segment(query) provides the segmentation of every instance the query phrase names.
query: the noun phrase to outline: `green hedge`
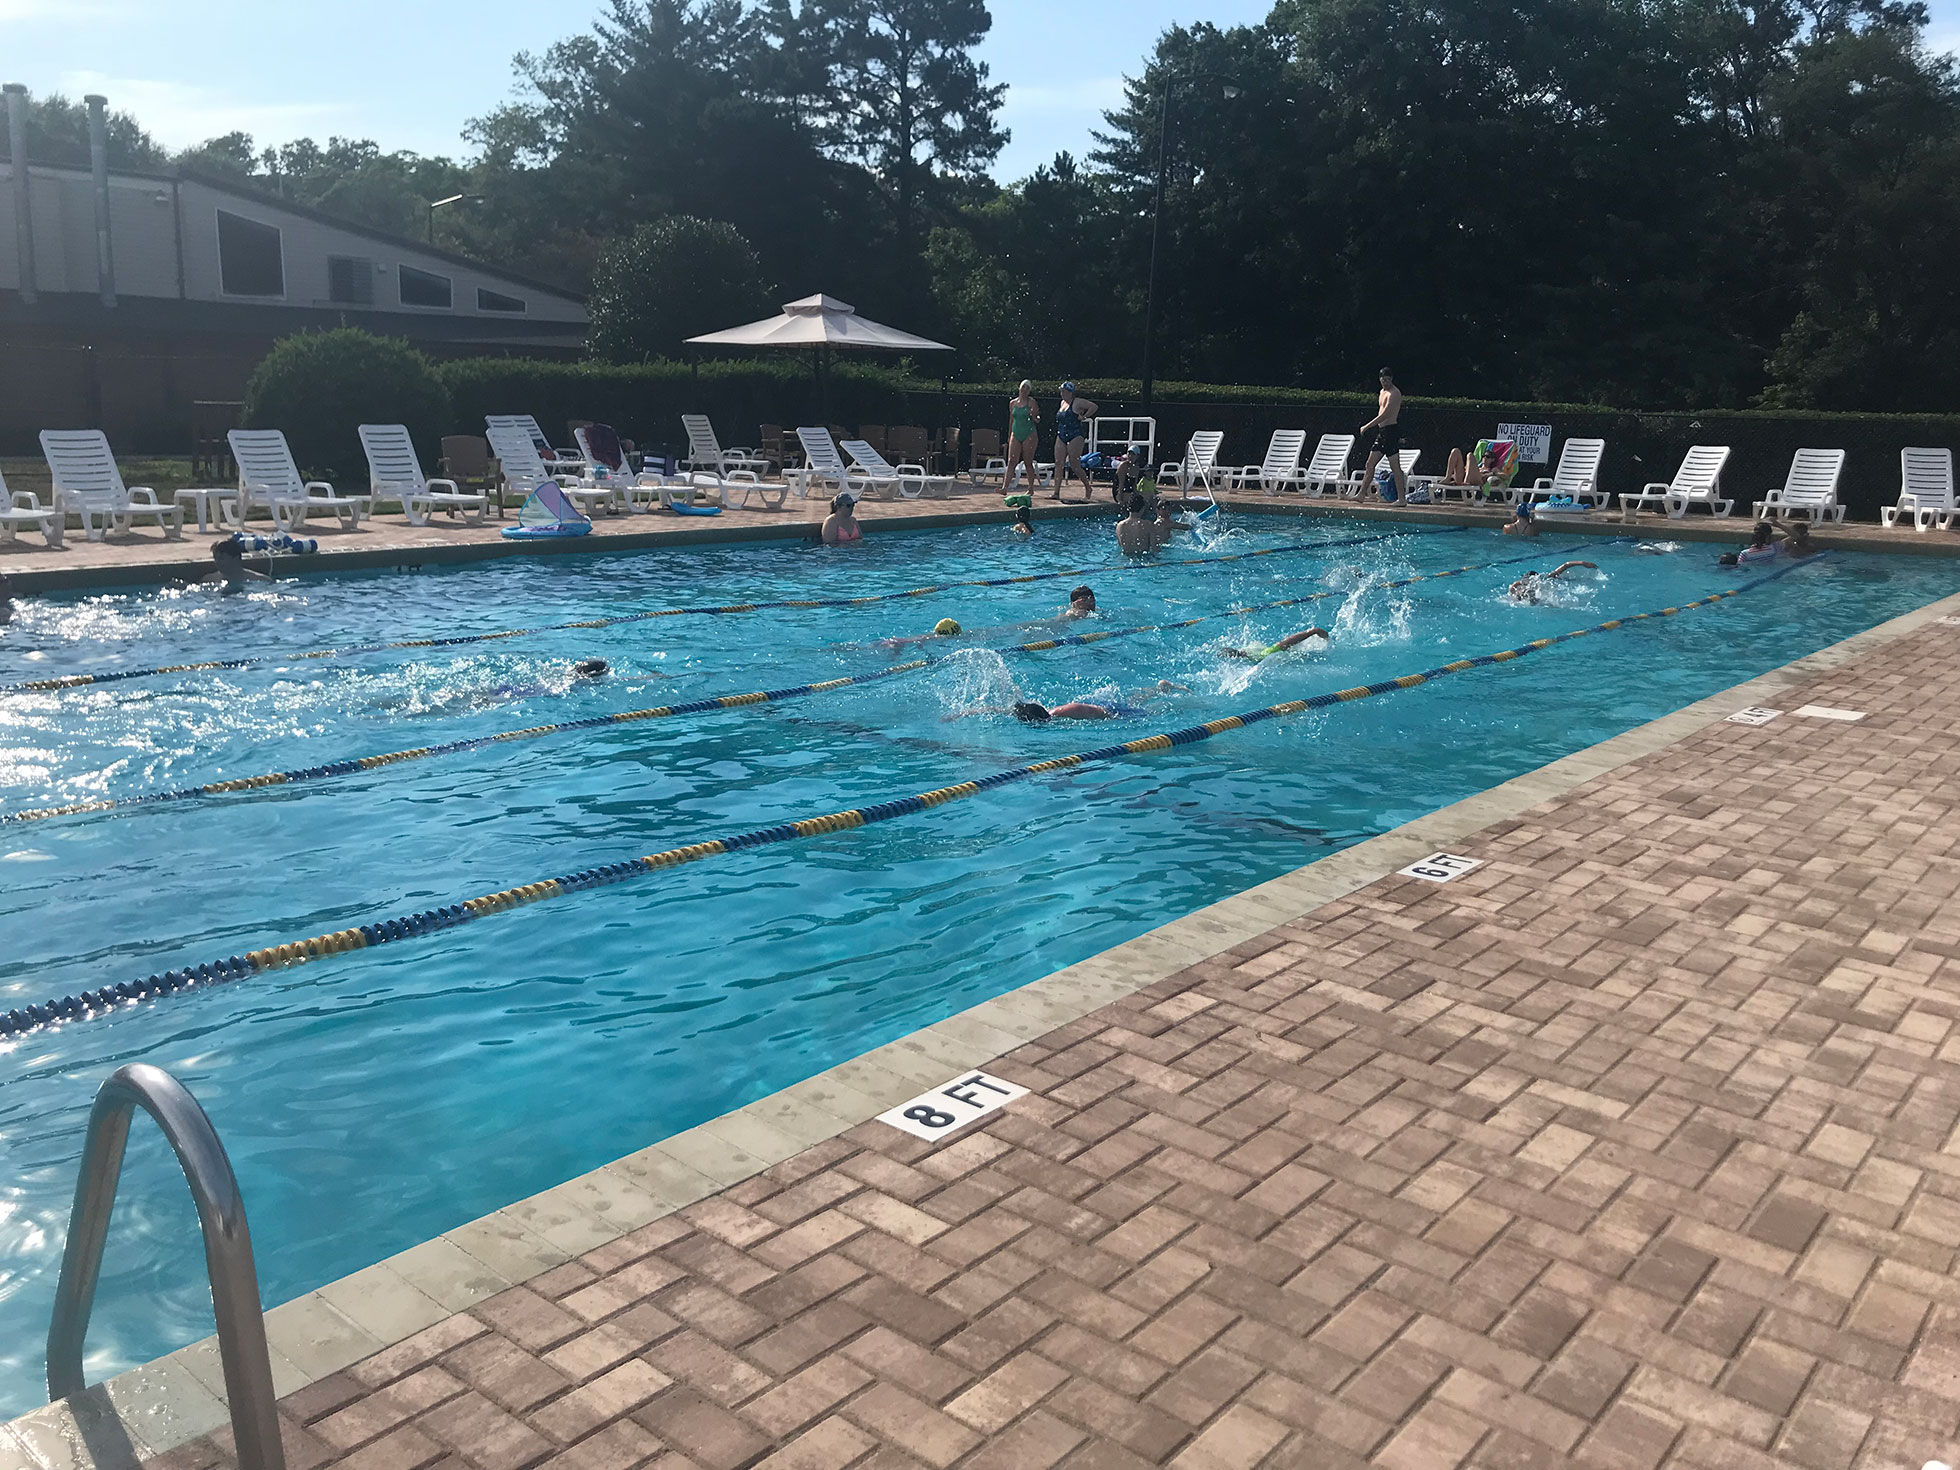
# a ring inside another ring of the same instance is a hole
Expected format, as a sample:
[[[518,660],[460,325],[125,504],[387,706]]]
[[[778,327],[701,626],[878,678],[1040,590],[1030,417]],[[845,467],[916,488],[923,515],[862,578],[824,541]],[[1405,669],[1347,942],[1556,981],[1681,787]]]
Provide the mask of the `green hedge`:
[[[935,382],[893,370],[843,362],[831,367],[822,393],[809,358],[611,365],[516,359],[464,359],[438,364],[460,432],[490,413],[533,412],[554,440],[568,439],[568,419],[607,421],[650,452],[683,444],[679,414],[698,411],[711,415],[725,444],[753,443],[760,425],[812,423],[1003,427],[1012,384]],[[1468,446],[1501,421],[1547,423],[1553,427],[1553,456],[1566,436],[1605,438],[1602,487],[1615,493],[1669,478],[1692,443],[1727,443],[1734,449],[1723,484],[1746,516],[1751,502],[1781,482],[1798,447],[1844,448],[1849,454],[1840,493],[1854,519],[1871,520],[1899,494],[1899,450],[1906,445],[1960,446],[1960,415],[1839,414],[1799,411],[1638,412],[1602,406],[1411,398],[1404,415],[1406,444],[1424,450],[1424,469],[1440,472],[1450,446]],[[1190,434],[1201,427],[1225,430],[1224,463],[1258,462],[1274,428],[1305,428],[1311,435],[1352,431],[1373,413],[1374,395],[1163,381],[1155,395],[1159,458],[1177,457]],[[1139,412],[1137,381],[1083,378],[1080,387],[1107,415]],[[1053,384],[1036,389],[1052,416]],[[1551,473],[1548,466],[1527,466],[1523,479]]]

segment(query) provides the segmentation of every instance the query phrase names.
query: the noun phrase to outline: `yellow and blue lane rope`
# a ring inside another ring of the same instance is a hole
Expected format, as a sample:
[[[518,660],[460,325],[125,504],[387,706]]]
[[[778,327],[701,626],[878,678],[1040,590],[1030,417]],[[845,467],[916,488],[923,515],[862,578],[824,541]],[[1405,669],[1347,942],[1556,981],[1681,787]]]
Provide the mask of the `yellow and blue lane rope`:
[[[278,663],[340,658],[393,650],[452,647],[573,630],[600,629],[674,617],[740,614],[767,611],[857,607],[913,599],[955,589],[1000,587],[1113,573],[1129,573],[1183,566],[1220,564],[1280,555],[1333,550],[1408,536],[1433,536],[1464,532],[1471,527],[1446,527],[1386,533],[1280,546],[1222,555],[1147,562],[1130,562],[996,578],[956,581],[886,593],[822,599],[785,599],[727,604],[672,607],[592,619],[482,633],[386,642],[89,674],[78,674],[0,685],[0,693],[60,691],[174,673],[240,669]]]
[[[386,753],[131,796],[106,798],[0,814],[0,826],[177,802],[345,776],[417,760],[481,749],[502,743],[680,716],[762,706],[874,682],[944,662],[946,655],[909,661],[874,672],[773,690],[750,692],[539,725]],[[1226,617],[1235,617],[1349,595],[1347,590],[1326,590],[1167,623],[1133,626],[1008,645],[993,651],[1005,653],[1030,653],[1090,644],[1143,633],[1178,630]],[[1365,590],[1392,590],[1522,561],[1542,559],[1542,550],[1525,555],[1414,576],[1366,584]]]
[[[1455,660],[1426,671],[1277,704],[1193,726],[1003,770],[984,777],[869,806],[779,824],[507,888],[453,904],[263,948],[9,1011],[0,1016],[0,1039],[57,1021],[89,1019],[128,1003],[232,981],[311,960],[431,934],[520,906],[603,887],[725,854],[868,826],[920,813],[1008,785],[1093,764],[1195,744],[1260,723],[1415,688],[1453,674],[1507,664],[1547,648],[1733,599],[1808,563],[1792,563],[1747,584],[1675,606],[1621,617],[1490,654]]]

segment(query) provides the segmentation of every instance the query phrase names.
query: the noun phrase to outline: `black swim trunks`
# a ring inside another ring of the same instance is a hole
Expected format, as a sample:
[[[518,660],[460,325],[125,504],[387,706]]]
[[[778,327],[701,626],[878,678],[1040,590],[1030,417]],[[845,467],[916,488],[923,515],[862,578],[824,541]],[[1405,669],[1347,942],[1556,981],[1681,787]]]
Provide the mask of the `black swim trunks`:
[[[1388,456],[1396,453],[1401,447],[1400,423],[1392,423],[1377,427],[1367,448],[1366,453]]]

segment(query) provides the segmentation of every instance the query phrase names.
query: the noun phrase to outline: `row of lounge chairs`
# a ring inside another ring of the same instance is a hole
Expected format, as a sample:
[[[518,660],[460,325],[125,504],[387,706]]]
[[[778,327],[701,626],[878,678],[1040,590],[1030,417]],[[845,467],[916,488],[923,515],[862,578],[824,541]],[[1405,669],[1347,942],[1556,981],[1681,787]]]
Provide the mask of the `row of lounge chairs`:
[[[1348,434],[1324,434],[1304,467],[1306,433],[1302,430],[1275,430],[1260,464],[1230,467],[1217,464],[1224,433],[1210,430],[1193,434],[1184,460],[1160,466],[1159,481],[1173,481],[1185,492],[1218,488],[1257,489],[1270,493],[1338,494],[1358,498],[1369,489],[1349,468],[1357,438]],[[1407,482],[1427,489],[1433,501],[1455,494],[1468,498],[1497,499],[1512,505],[1527,502],[1580,511],[1609,509],[1616,496],[1599,487],[1599,470],[1607,448],[1603,439],[1566,439],[1555,472],[1527,487],[1513,486],[1508,476],[1475,486],[1452,484],[1438,476],[1417,476],[1420,450],[1399,450],[1399,461]],[[1698,506],[1721,518],[1731,514],[1735,501],[1720,494],[1720,480],[1731,453],[1729,446],[1692,446],[1671,481],[1647,483],[1640,491],[1616,495],[1624,517],[1656,507],[1677,520]],[[1951,449],[1908,446],[1901,451],[1901,492],[1898,504],[1881,509],[1887,527],[1906,517],[1920,530],[1946,529],[1960,519]],[[1837,493],[1847,453],[1840,449],[1802,448],[1795,452],[1786,481],[1752,504],[1756,518],[1804,515],[1814,522],[1844,520],[1845,512]]]

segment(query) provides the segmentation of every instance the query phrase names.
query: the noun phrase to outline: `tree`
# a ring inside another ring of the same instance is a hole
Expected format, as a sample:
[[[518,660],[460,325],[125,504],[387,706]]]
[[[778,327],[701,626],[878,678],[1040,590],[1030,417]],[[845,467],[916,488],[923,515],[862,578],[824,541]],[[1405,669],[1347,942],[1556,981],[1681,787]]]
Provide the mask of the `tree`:
[[[587,307],[592,321],[587,343],[593,355],[615,362],[642,361],[680,353],[685,338],[745,322],[767,313],[770,290],[755,252],[734,227],[683,215],[639,226],[607,247],[598,262]]]
[[[351,328],[300,333],[280,339],[248,378],[240,415],[245,426],[282,428],[299,466],[310,475],[321,475],[344,486],[366,481],[368,472],[361,446],[350,426],[362,423],[407,424],[426,462],[431,462],[448,415],[448,392],[425,357],[402,340]]]
[[[874,171],[887,198],[893,224],[901,303],[917,307],[916,271],[922,211],[948,183],[981,175],[1009,138],[994,120],[1005,96],[1005,85],[988,83],[988,68],[969,54],[992,28],[985,0],[808,0],[789,39],[807,45],[817,37],[830,83],[813,103],[826,147],[837,156],[862,162]]]
[[[86,167],[91,164],[87,108],[57,93],[36,98],[30,93],[25,100],[28,159],[32,163]],[[105,120],[107,162],[111,168],[155,169],[168,162],[168,155],[129,113],[109,110]],[[6,112],[0,108],[0,157],[10,157],[11,137]]]

